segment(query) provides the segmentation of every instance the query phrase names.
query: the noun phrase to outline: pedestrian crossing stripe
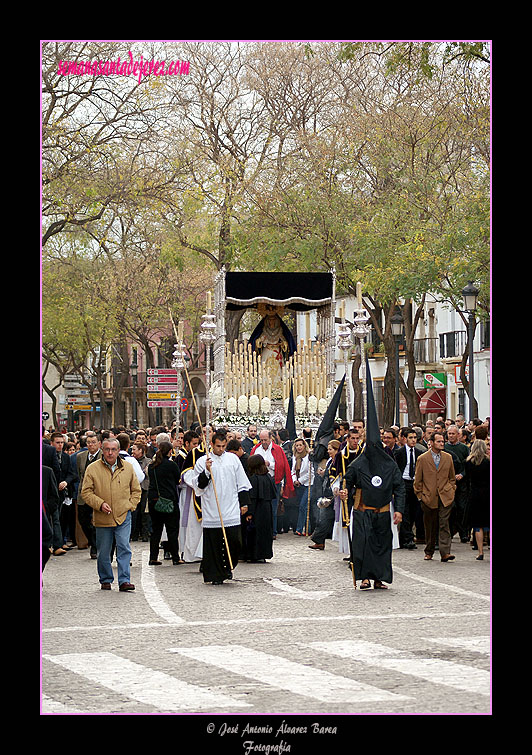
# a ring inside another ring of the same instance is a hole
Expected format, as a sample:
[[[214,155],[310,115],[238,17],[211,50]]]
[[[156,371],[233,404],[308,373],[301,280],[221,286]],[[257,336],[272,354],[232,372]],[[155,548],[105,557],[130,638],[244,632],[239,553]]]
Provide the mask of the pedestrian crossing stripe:
[[[465,650],[473,651],[489,655],[491,651],[489,636],[479,636],[481,637],[465,638],[425,638],[425,640],[432,643],[454,647]]]
[[[355,680],[356,666],[349,668],[350,676],[343,676],[240,645],[212,645],[210,646],[168,648],[168,652],[210,665],[264,685],[325,703],[344,705],[355,703],[386,702],[391,703],[414,699],[408,696]],[[43,658],[114,692],[161,711],[202,711],[223,708],[227,710],[253,707],[252,703],[245,702],[222,691],[185,682],[169,673],[163,673],[109,652],[45,654]],[[385,671],[396,672],[472,694],[485,696],[490,694],[490,673],[469,665],[428,657],[421,657],[416,653],[366,641],[339,640],[297,644],[301,647],[338,657]],[[424,642],[485,654],[489,653],[489,636],[459,637],[422,638]],[[43,713],[66,712],[65,705],[43,694]],[[76,712],[80,705],[72,702],[73,708],[67,712]]]
[[[106,688],[144,704],[148,704],[161,711],[186,711],[209,710],[219,707],[226,708],[249,708],[251,704],[237,700],[226,694],[188,683],[170,675],[130,661],[115,654],[107,652],[52,655],[43,655],[44,658]]]
[[[289,660],[283,657],[273,655],[240,645],[214,645],[210,646],[187,648],[169,648],[170,652],[179,654],[189,658],[213,665],[226,671],[250,678],[283,690],[326,703],[352,703],[410,700],[409,697],[391,692],[316,668],[303,665]]]
[[[473,694],[490,695],[490,672],[462,664],[436,658],[423,658],[406,651],[399,650],[372,642],[344,640],[340,641],[301,643],[303,647],[331,654],[342,658],[361,662],[372,667],[406,674],[438,684],[447,686]],[[447,638],[447,645],[452,642],[451,638]]]

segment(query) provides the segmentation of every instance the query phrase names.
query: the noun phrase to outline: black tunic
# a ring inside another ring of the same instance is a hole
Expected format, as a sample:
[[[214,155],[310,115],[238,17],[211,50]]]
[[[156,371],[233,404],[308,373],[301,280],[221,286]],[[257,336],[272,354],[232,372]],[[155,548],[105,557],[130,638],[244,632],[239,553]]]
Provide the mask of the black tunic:
[[[250,475],[250,481],[253,488],[249,491],[250,501],[247,514],[252,516],[251,522],[246,524],[245,532],[243,532],[243,543],[244,549],[243,556],[246,560],[255,561],[273,558],[273,525],[272,502],[276,497],[276,489],[270,475],[266,473],[261,475],[255,474]]]
[[[390,511],[380,513],[376,510],[360,510],[353,507],[351,514],[352,525],[351,556],[356,580],[373,579],[391,583],[393,578],[391,559],[393,538]],[[345,479],[349,494],[357,488],[361,490],[361,501],[367,506],[377,509],[383,508],[393,500],[395,510],[403,514],[405,497],[404,483],[399,468],[393,459],[385,453],[383,448],[368,442],[363,452],[347,468]]]
[[[485,529],[489,528],[490,524],[490,460],[486,457],[478,466],[469,461],[465,462],[466,479],[468,487],[468,507],[467,518],[470,526]]]

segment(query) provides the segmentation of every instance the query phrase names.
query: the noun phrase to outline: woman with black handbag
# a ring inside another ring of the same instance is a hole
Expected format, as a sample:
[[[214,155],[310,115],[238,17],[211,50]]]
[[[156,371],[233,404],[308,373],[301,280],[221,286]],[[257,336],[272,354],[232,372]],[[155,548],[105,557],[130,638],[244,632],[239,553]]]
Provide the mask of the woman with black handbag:
[[[150,539],[150,556],[149,565],[161,565],[158,556],[163,527],[166,527],[168,546],[174,565],[180,564],[178,539],[179,531],[179,521],[178,488],[180,475],[178,467],[170,458],[173,448],[171,442],[163,441],[158,446],[157,453],[148,468],[149,483],[148,496],[148,506],[152,524],[152,533]]]

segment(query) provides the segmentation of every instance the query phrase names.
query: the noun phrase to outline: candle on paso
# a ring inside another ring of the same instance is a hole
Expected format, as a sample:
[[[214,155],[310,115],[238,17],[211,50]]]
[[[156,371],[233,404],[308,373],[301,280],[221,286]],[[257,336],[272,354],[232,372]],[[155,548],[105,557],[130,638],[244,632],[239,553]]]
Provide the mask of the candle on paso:
[[[207,291],[207,313],[210,314],[211,312],[212,303],[211,296],[211,291]]]
[[[358,308],[361,309],[362,307],[362,299],[361,282],[357,282],[356,287],[356,291],[358,304]]]
[[[179,343],[182,343],[183,339],[183,331],[184,323],[181,321],[179,321],[178,324],[178,339]]]

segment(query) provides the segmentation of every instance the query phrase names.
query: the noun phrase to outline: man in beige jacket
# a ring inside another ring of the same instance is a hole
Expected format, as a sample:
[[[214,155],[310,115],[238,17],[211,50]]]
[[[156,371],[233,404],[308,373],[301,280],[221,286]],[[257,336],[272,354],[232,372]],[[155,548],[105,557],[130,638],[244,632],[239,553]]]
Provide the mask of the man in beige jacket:
[[[97,565],[101,589],[109,591],[114,580],[110,556],[114,539],[116,543],[119,591],[132,591],[136,588],[130,581],[130,569],[131,549],[129,543],[131,528],[131,511],[135,509],[141,499],[141,489],[133,467],[122,460],[119,455],[120,446],[117,439],[111,438],[104,441],[102,447],[103,457],[86,467],[81,493],[84,503],[94,509],[94,525],[96,533]]]
[[[436,546],[436,536],[439,541],[439,549],[442,563],[452,560],[456,557],[450,553],[451,545],[451,536],[449,524],[449,520],[455,494],[456,486],[455,472],[452,455],[443,450],[445,443],[444,434],[437,432],[432,435],[431,448],[417,458],[413,489],[422,506],[426,541],[424,560],[431,560]]]

